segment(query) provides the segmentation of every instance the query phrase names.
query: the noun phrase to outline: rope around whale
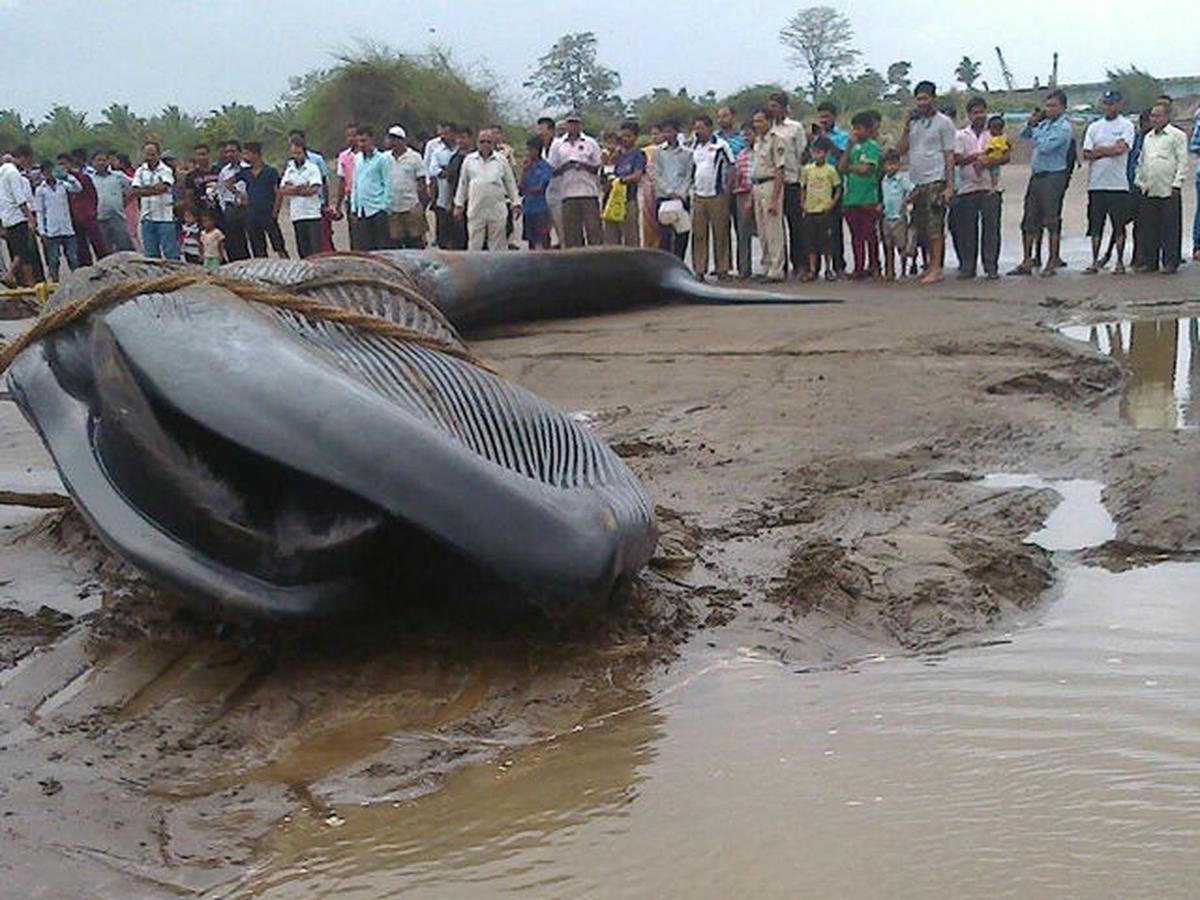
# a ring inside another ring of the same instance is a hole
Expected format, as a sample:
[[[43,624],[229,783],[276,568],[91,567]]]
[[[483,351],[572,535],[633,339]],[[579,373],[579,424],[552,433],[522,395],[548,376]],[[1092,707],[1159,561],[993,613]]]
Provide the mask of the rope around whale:
[[[488,372],[495,371],[468,350],[457,347],[424,333],[379,316],[358,312],[255,283],[202,272],[181,272],[173,274],[115,284],[52,311],[46,312],[27,330],[0,349],[0,373],[5,372],[20,353],[36,342],[107,306],[145,294],[171,294],[184,288],[199,285],[210,285],[222,288],[248,302],[290,311],[315,321],[325,321],[349,326],[368,333],[389,337],[458,358]],[[307,284],[302,282],[291,288],[298,292],[341,284],[365,284],[400,293],[444,321],[440,312],[413,287],[398,283],[391,279],[349,275],[324,277]]]

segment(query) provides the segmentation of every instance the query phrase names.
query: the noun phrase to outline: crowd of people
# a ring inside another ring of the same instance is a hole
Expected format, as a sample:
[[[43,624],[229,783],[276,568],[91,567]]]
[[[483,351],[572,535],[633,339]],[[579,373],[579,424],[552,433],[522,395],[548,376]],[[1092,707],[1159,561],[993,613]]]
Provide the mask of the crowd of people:
[[[349,124],[333,170],[299,130],[292,131],[281,170],[265,162],[258,142],[223,141],[213,162],[209,145],[199,143],[185,161],[150,141],[137,168],[123,154],[79,149],[36,163],[28,146],[15,147],[0,163],[0,218],[10,259],[4,281],[29,285],[114,251],[138,249],[145,254],[214,267],[228,261],[288,252],[278,218],[285,205],[300,257],[334,249],[334,222],[347,218],[351,250],[427,247],[496,251],[614,245],[658,248],[690,260],[697,279],[918,278],[924,284],[942,280],[947,230],[956,252],[959,278],[999,278],[1004,170],[1014,159],[1004,117],[989,114],[986,98],[972,97],[961,129],[953,109],[939,108],[935,85],[922,80],[894,147],[881,137],[878,112],[858,112],[844,131],[836,104],[822,102],[808,127],[789,115],[789,95],[780,91],[740,122],[729,106],[685,124],[670,118],[650,126],[648,143],[634,119],[597,140],[583,132],[580,115],[540,119],[521,150],[506,142],[502,127],[473,129],[447,122],[411,143],[403,124],[392,124],[379,139],[370,125]],[[1123,274],[1130,224],[1135,270],[1175,272],[1182,261],[1182,190],[1190,169],[1189,154],[1200,154],[1200,113],[1190,137],[1171,123],[1171,99],[1162,96],[1133,123],[1122,114],[1123,97],[1110,89],[1101,99],[1103,114],[1088,125],[1078,152],[1064,92],[1052,89],[1016,135],[1032,149],[1022,220],[1022,260],[1010,275],[1053,274],[1059,269],[1064,197],[1076,167],[1087,165],[1087,232],[1092,244],[1092,274],[1114,259],[1113,274]],[[1193,225],[1193,255],[1200,260],[1200,208]],[[752,259],[756,237],[761,259]]]

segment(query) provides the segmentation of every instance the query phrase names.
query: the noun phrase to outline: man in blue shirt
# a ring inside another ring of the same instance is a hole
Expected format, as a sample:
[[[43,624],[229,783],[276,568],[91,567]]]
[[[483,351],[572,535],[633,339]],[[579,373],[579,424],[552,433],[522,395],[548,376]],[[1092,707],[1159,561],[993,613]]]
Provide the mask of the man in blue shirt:
[[[375,148],[373,129],[368,126],[360,126],[357,131],[359,148],[354,158],[354,172],[351,194],[351,210],[358,224],[351,236],[353,250],[366,251],[386,249],[390,247],[390,235],[388,225],[388,213],[390,201],[390,166],[386,157]]]
[[[1049,253],[1041,273],[1044,277],[1054,275],[1062,263],[1060,255],[1062,205],[1070,174],[1070,151],[1074,144],[1072,127],[1065,115],[1067,99],[1063,91],[1055,90],[1046,95],[1043,109],[1035,109],[1018,136],[1032,142],[1031,175],[1025,196],[1022,229],[1024,257],[1022,263],[1009,273],[1016,275],[1032,275],[1034,250],[1044,229],[1049,235]]]
[[[729,148],[731,154],[734,159],[746,146],[746,140],[737,126],[735,119],[735,111],[733,107],[727,105],[719,108],[716,113],[717,137],[724,141]]]
[[[1196,179],[1195,183],[1197,202],[1197,206],[1193,222],[1193,260],[1200,261],[1200,165],[1196,171]],[[1189,150],[1192,155],[1200,156],[1200,108],[1195,114],[1189,142]]]

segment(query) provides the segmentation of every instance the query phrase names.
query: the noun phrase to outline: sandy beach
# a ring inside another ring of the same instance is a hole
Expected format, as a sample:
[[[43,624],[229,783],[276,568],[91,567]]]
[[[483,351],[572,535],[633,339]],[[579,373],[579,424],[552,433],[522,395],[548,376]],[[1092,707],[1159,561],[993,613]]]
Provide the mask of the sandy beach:
[[[660,675],[749,648],[801,668],[822,669],[875,653],[906,654],[984,643],[1056,597],[1056,571],[1048,551],[1024,540],[1058,503],[1054,491],[1025,488],[997,491],[979,483],[990,473],[1013,472],[1100,481],[1118,533],[1093,556],[1113,568],[1200,555],[1200,450],[1194,429],[1139,428],[1128,414],[1131,365],[1054,331],[1055,326],[1155,317],[1172,320],[1200,312],[1200,265],[1187,264],[1177,276],[1083,276],[1086,255],[1078,237],[1065,242],[1070,268],[1054,278],[891,285],[789,285],[787,290],[842,302],[812,307],[654,307],[603,317],[514,326],[468,337],[478,353],[511,379],[577,415],[615,448],[640,477],[657,504],[664,539],[644,578],[603,613],[569,623],[482,623],[455,619],[453,597],[411,597],[386,613],[317,628],[215,620],[147,584],[100,546],[74,511],[0,507],[0,827],[5,838],[0,870],[12,897],[239,895],[249,866],[270,853],[269,835],[286,820],[336,823],[338,806],[404,803],[439,790],[452,773],[578,728],[653,697]],[[0,490],[62,490],[38,438],[8,400],[0,404]],[[1005,203],[1004,262],[1014,261],[1020,191],[1010,186]],[[1068,198],[1067,232],[1082,234],[1083,176]],[[29,322],[0,322],[7,337]]]

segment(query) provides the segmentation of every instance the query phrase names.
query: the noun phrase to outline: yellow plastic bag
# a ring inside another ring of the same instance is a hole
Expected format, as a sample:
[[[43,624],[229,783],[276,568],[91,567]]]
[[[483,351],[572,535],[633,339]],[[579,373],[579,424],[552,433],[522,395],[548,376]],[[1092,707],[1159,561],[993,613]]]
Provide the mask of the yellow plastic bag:
[[[620,223],[624,221],[626,215],[627,197],[626,185],[618,179],[613,178],[610,184],[610,189],[602,213],[602,219],[607,222]]]

